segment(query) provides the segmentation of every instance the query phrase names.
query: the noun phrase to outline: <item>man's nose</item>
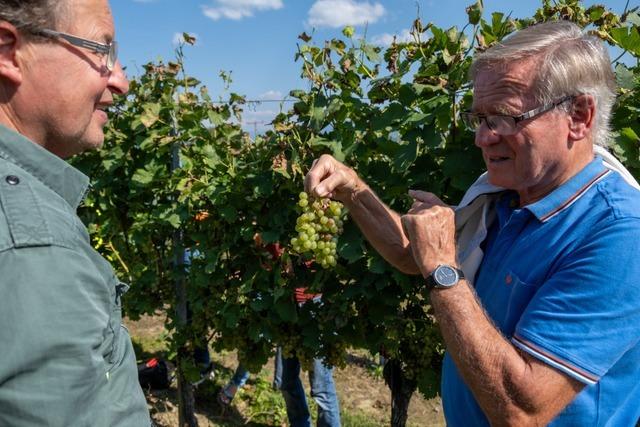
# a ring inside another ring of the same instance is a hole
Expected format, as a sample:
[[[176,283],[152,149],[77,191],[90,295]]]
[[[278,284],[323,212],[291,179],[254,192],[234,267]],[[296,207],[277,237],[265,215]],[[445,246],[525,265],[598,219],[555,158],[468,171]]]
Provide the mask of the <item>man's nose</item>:
[[[108,82],[108,87],[111,92],[116,94],[123,95],[127,93],[129,89],[129,84],[128,80],[119,60],[115,64],[113,69],[110,74]]]
[[[486,120],[482,120],[480,125],[475,132],[475,145],[481,148],[494,144],[500,141],[500,136],[495,131],[491,130],[487,124]]]

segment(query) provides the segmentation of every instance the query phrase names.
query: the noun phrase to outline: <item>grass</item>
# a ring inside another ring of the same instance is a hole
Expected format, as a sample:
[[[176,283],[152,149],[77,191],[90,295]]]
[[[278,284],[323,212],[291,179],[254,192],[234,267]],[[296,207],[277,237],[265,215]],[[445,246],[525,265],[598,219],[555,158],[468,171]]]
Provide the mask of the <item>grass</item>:
[[[196,416],[201,427],[231,427],[240,426],[263,427],[283,427],[288,425],[285,404],[281,392],[272,388],[273,364],[268,364],[256,375],[252,375],[246,385],[240,389],[230,406],[221,405],[217,400],[218,393],[233,375],[237,363],[236,352],[224,352],[217,354],[211,353],[215,366],[215,379],[206,381],[195,389],[196,407]],[[340,397],[342,427],[381,427],[389,425],[391,406],[389,390],[381,379],[382,369],[376,357],[363,350],[353,350],[349,355],[346,368],[334,371],[337,392]],[[138,360],[147,360],[152,357],[168,357],[166,334],[161,316],[143,318],[136,322],[128,322]],[[146,394],[154,420],[159,427],[177,426],[177,390],[174,384],[169,390],[149,390]],[[428,401],[415,394],[412,400],[414,410],[409,413],[407,427],[444,427],[439,400]],[[317,405],[309,395],[309,388],[306,371],[301,376],[307,395],[307,399],[314,426],[317,418]]]

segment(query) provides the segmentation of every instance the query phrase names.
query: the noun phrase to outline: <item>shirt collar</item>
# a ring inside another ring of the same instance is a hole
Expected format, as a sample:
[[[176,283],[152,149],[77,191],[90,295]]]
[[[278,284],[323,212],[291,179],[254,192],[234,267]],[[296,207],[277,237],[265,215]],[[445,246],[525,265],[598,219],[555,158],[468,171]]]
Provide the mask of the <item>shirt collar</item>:
[[[569,207],[581,197],[594,185],[611,172],[611,171],[604,166],[601,158],[597,156],[577,174],[561,185],[545,197],[538,201],[525,207],[541,222],[545,222]]]
[[[0,157],[13,163],[33,176],[62,197],[75,209],[76,209],[84,197],[89,186],[89,178],[62,159],[21,135],[5,127],[0,124]]]

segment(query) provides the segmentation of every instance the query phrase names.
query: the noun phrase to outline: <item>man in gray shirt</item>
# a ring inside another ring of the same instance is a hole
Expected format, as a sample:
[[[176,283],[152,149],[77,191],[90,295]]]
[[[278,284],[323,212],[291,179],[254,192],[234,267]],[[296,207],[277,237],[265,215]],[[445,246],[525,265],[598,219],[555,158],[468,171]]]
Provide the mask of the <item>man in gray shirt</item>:
[[[0,347],[0,426],[149,426],[150,420],[144,396],[137,381],[136,361],[128,331],[121,326],[121,297],[128,287],[117,279],[110,265],[90,245],[88,232],[75,213],[88,187],[88,178],[62,160],[85,150],[99,148],[104,140],[103,127],[108,119],[104,110],[113,102],[113,95],[127,93],[128,82],[117,59],[112,15],[107,0],[0,0]]]

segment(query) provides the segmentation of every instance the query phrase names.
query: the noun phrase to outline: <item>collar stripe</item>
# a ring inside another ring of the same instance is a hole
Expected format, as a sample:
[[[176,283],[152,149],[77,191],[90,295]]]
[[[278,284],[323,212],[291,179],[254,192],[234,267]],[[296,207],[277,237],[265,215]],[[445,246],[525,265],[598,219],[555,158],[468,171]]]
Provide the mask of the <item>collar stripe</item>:
[[[612,172],[611,170],[607,169],[602,172],[587,183],[573,195],[562,204],[555,209],[539,219],[542,223],[547,221],[569,207],[581,197],[585,193],[592,187]]]

